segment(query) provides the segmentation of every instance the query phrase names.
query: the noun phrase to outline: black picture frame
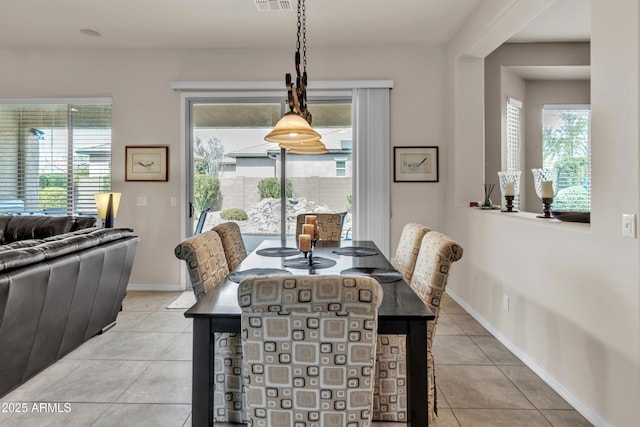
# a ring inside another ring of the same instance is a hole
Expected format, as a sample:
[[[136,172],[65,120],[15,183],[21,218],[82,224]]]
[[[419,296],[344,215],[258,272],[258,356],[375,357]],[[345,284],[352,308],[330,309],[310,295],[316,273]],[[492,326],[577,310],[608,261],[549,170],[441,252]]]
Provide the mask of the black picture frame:
[[[393,162],[394,166],[394,182],[439,182],[439,165],[438,146],[400,146],[394,148]]]

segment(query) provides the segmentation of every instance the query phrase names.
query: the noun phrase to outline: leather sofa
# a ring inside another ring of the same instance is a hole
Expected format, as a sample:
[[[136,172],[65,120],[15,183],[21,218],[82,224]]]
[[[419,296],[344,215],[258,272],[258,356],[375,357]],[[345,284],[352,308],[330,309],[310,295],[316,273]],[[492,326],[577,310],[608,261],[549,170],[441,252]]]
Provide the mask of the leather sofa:
[[[76,348],[87,340],[113,325],[121,308],[139,239],[130,229],[106,229],[94,227],[95,218],[85,217],[13,216],[0,214],[0,396],[4,395]]]

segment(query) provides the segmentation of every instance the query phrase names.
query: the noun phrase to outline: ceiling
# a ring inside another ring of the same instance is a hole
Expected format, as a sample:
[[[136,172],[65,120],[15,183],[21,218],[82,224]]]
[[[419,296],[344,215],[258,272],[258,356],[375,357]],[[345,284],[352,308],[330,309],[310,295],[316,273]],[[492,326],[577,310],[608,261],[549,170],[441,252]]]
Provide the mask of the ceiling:
[[[296,39],[296,11],[259,11],[254,0],[3,0],[0,15],[0,48],[257,48],[294,47]],[[492,0],[307,0],[307,45],[321,47],[379,45],[444,44],[451,38],[480,3]],[[549,9],[514,36],[513,41],[589,41],[590,27],[590,0],[557,0]],[[101,35],[94,36],[83,34],[82,29],[94,30]],[[279,0],[291,3],[296,8],[296,0]]]

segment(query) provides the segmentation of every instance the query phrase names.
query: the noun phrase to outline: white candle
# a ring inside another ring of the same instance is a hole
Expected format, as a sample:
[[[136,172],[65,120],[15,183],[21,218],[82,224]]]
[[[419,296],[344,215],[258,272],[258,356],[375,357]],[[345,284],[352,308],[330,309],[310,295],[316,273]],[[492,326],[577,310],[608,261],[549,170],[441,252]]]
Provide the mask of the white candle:
[[[541,188],[542,198],[553,198],[553,182],[551,181],[543,181],[541,184]]]
[[[509,181],[505,183],[505,196],[514,196],[515,194],[515,184],[513,181]]]

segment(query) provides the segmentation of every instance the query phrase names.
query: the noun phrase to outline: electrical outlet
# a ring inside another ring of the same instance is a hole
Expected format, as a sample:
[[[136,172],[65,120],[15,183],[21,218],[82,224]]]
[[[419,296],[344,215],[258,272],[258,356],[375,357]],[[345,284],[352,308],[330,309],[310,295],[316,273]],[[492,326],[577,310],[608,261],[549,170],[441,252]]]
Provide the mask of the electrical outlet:
[[[503,309],[508,312],[509,312],[509,299],[508,295],[504,294],[503,295]]]
[[[175,197],[170,197],[170,206],[172,207],[176,207],[177,205],[177,198]]]
[[[147,200],[146,196],[137,196],[137,206],[147,206]]]
[[[636,238],[636,225],[635,214],[622,214],[622,236],[628,238]]]

